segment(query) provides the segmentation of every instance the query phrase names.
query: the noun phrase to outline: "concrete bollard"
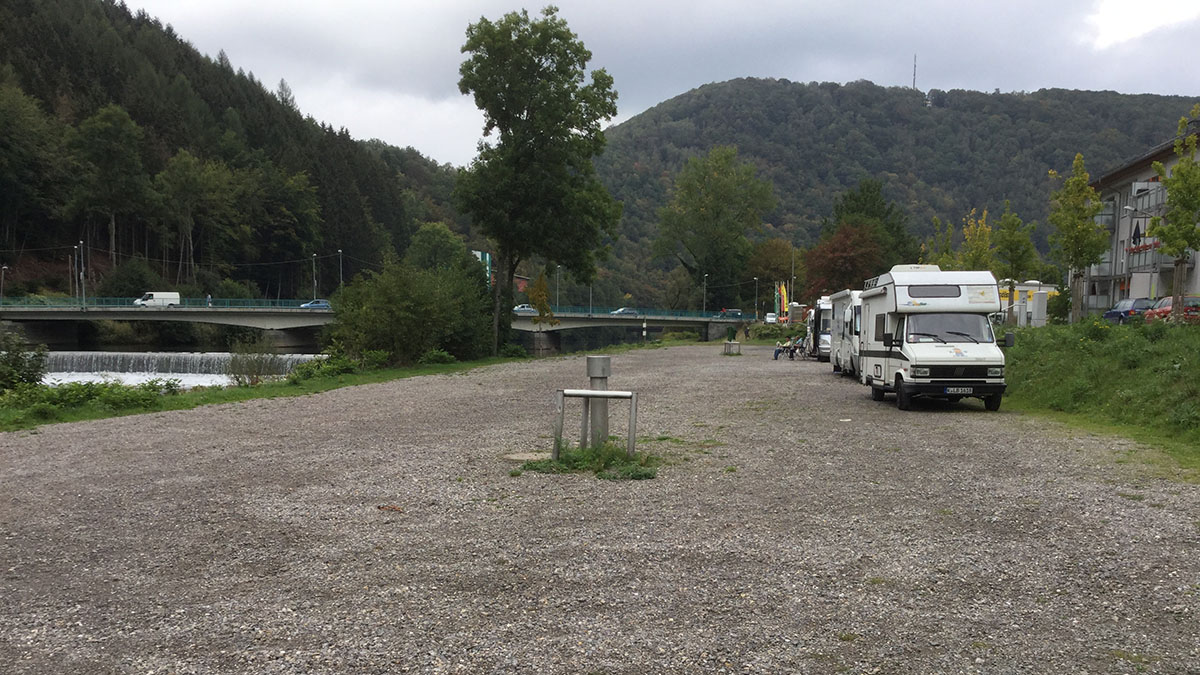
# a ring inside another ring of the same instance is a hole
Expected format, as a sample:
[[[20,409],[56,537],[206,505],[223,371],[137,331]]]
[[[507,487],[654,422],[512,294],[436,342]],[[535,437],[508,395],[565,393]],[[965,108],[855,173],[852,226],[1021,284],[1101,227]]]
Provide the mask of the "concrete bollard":
[[[591,432],[590,443],[592,447],[598,446],[607,440],[609,423],[607,399],[599,398],[589,402],[585,398],[584,429],[588,422],[587,416],[591,416],[590,425]],[[593,390],[603,391],[608,389],[607,381],[611,373],[611,356],[586,356],[587,374],[590,379],[589,388]]]

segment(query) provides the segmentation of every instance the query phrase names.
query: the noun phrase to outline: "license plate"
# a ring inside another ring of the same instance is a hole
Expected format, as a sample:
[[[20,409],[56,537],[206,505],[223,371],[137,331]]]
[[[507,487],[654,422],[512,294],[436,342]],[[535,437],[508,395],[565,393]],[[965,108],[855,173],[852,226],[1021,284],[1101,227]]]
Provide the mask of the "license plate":
[[[945,387],[945,394],[973,394],[973,387]]]

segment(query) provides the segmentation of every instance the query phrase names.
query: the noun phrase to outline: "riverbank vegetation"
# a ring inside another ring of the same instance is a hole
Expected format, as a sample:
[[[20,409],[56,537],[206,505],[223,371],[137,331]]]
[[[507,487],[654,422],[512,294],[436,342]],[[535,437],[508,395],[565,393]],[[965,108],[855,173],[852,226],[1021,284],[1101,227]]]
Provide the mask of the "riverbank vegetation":
[[[1158,322],[1115,325],[1093,318],[1074,325],[1058,325],[1020,330],[1015,346],[1008,350],[1006,406],[1014,410],[1050,414],[1074,426],[1123,435],[1164,449],[1185,468],[1200,469],[1200,331],[1194,326]]]

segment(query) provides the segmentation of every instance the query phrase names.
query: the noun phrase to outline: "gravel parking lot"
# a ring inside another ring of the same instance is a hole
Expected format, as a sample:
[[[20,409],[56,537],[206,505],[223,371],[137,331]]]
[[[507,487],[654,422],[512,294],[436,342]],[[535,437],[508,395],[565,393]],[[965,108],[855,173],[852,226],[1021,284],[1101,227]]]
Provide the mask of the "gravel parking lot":
[[[1200,486],[1164,479],[1132,441],[1086,434],[1010,412],[986,413],[978,402],[916,404],[910,413],[870,400],[868,388],[833,375],[826,363],[773,361],[768,347],[745,347],[741,357],[725,357],[715,344],[614,355],[610,388],[639,391],[638,448],[670,459],[653,481],[605,481],[586,475],[511,474],[514,454],[549,450],[553,390],[587,385],[584,357],[563,357],[337,390],[325,394],[62,425],[0,435],[0,671],[16,673],[583,673],[708,672],[1063,673],[1200,672]],[[612,402],[612,434],[624,434],[627,406]],[[568,402],[567,429],[577,425],[578,401]]]

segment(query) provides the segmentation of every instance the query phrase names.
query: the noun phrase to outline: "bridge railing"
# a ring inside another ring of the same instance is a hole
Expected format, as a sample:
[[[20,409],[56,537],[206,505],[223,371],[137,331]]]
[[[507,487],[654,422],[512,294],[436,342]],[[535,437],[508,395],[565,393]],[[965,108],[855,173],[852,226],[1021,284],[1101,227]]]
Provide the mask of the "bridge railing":
[[[9,297],[0,298],[0,306],[19,308],[77,308],[81,307],[96,308],[133,308],[134,297],[88,297],[84,303],[77,297],[53,296],[35,296]],[[210,302],[205,298],[181,298],[177,306],[187,308],[263,309],[298,309],[304,303],[310,301],[305,299],[241,299],[229,298],[223,299],[213,298]]]
[[[550,306],[555,315],[566,316],[596,317],[607,316],[617,316],[629,318],[650,318],[679,319],[692,318],[703,319],[726,318],[730,320],[752,320],[752,314],[743,313],[741,317],[718,317],[720,310],[710,310],[704,311],[698,310],[628,307],[636,313],[628,313],[614,314],[617,310],[622,308],[606,306],[566,306]]]

